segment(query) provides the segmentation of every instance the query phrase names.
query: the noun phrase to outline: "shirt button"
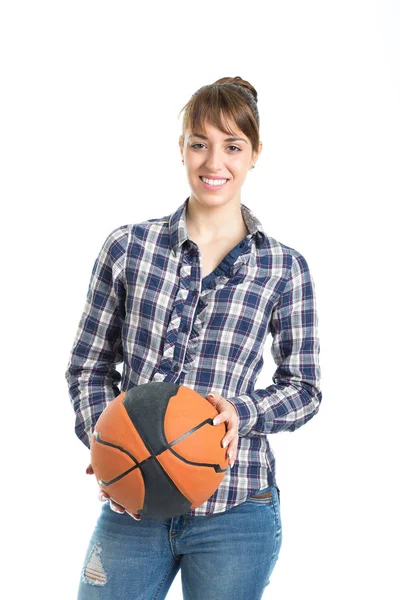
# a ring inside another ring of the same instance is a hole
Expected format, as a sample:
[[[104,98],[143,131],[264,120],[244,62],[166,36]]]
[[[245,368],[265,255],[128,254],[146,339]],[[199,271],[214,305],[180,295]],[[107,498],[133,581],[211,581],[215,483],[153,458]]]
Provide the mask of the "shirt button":
[[[185,323],[182,327],[182,332],[186,333],[188,331],[188,327]]]
[[[245,243],[243,242],[242,243],[241,242],[239,246],[240,248],[244,247]]]
[[[179,370],[179,365],[177,364],[176,363],[173,367],[173,369],[175,372]]]

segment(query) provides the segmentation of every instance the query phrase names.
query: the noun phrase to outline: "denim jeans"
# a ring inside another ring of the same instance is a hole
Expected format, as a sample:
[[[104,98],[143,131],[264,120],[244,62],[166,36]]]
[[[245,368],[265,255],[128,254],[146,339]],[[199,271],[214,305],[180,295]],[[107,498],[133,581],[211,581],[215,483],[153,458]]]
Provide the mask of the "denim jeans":
[[[78,600],[161,600],[165,598],[177,573],[181,569],[183,600],[256,600],[261,599],[279,555],[282,541],[279,488],[271,486],[261,490],[244,502],[222,513],[196,517],[185,515],[164,519],[155,519],[143,517],[138,522],[126,513],[119,514],[112,511],[107,500],[103,505],[86,553],[79,586]]]

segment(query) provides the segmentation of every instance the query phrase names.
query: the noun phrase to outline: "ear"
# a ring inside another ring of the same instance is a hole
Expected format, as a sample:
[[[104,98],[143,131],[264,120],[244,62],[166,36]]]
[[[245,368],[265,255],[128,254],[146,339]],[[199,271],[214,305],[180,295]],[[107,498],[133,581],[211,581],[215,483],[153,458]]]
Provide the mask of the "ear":
[[[252,163],[255,165],[262,151],[262,147],[263,147],[261,140],[259,143],[258,151],[254,151],[253,154],[253,158]]]
[[[259,143],[258,151],[255,151],[254,154],[254,159],[258,158],[262,151],[263,145],[261,141]]]
[[[180,135],[179,140],[179,145],[182,158],[183,158],[183,141],[184,143],[183,137],[184,136]]]

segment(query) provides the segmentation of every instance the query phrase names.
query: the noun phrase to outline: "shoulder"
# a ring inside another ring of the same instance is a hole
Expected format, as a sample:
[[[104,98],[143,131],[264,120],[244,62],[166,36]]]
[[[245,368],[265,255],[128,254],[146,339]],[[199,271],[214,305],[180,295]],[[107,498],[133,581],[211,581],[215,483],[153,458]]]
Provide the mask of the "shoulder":
[[[308,279],[312,279],[308,262],[303,253],[297,249],[285,244],[271,236],[266,236],[266,241],[268,252],[273,255],[276,265],[279,265],[282,271],[282,275],[286,283],[295,280],[299,283]]]
[[[140,222],[121,225],[113,229],[107,236],[103,245],[111,250],[114,250],[119,247],[125,247],[125,250],[130,241],[143,239],[146,235],[152,231],[157,232],[157,230],[162,230],[168,223],[168,217],[161,217],[159,218],[148,219]]]

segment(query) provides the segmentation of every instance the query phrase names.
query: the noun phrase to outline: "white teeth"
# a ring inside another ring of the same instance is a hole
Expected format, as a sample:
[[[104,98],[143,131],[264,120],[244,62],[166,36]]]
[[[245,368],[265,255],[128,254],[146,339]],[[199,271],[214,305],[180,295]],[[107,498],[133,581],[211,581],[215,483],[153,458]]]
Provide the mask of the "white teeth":
[[[202,177],[201,175],[202,182],[203,181],[207,184],[216,186],[224,184],[227,180],[228,179],[215,180],[207,179],[206,177]]]

